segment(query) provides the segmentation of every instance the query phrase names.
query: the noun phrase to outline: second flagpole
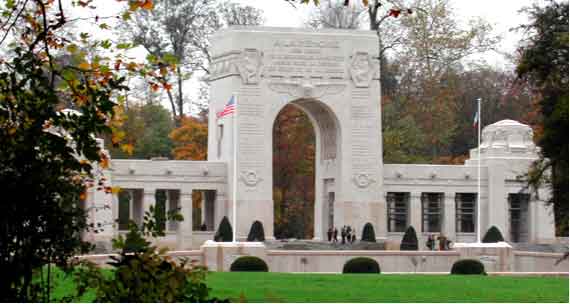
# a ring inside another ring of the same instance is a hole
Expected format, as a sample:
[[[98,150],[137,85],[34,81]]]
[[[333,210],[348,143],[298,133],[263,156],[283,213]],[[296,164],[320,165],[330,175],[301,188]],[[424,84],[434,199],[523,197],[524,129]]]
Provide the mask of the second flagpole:
[[[235,93],[233,94],[234,100],[234,126],[233,131],[234,129],[233,139],[234,143],[233,167],[233,196],[232,194],[233,200],[233,221],[232,219],[233,225],[233,243],[237,242],[237,228],[238,230],[237,221],[237,174],[238,150],[237,152],[238,146],[238,123],[239,125],[238,118],[238,97]]]

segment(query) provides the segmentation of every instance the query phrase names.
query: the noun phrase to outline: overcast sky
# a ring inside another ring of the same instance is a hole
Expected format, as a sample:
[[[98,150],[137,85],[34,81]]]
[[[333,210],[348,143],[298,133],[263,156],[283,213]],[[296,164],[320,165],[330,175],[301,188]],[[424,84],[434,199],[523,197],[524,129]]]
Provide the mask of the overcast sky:
[[[463,21],[479,17],[483,18],[493,26],[495,34],[501,35],[503,39],[497,50],[509,54],[513,54],[521,37],[520,33],[509,31],[509,30],[522,24],[528,23],[528,19],[524,13],[518,13],[522,8],[530,6],[535,3],[542,4],[546,2],[543,0],[450,0],[451,5],[456,9],[457,16]],[[295,9],[289,4],[281,0],[233,0],[237,2],[257,7],[264,11],[267,26],[294,27],[301,27],[306,19],[309,12],[315,5],[296,5]],[[483,57],[492,65],[508,68],[509,64],[504,57],[493,53]]]
[[[514,54],[519,41],[522,36],[520,32],[509,31],[514,27],[528,23],[526,14],[518,12],[524,7],[528,7],[535,3],[544,4],[545,0],[449,0],[461,22],[466,22],[470,19],[481,17],[493,26],[494,34],[502,36],[502,40],[497,49],[504,54]],[[263,10],[265,19],[265,26],[292,27],[302,27],[310,12],[314,8],[313,4],[306,5],[297,4],[295,8],[283,0],[232,0],[240,3],[253,6]],[[491,65],[508,70],[513,70],[513,66],[505,57],[495,52],[485,54],[480,57]],[[115,5],[111,7],[101,4],[108,3],[108,0],[96,1],[98,8],[95,12],[86,13],[90,15],[112,15],[119,11],[119,6]],[[188,90],[187,95],[194,99],[198,93],[197,80],[193,80],[187,86]],[[110,33],[98,33],[106,36]],[[91,32],[97,36],[96,32]]]

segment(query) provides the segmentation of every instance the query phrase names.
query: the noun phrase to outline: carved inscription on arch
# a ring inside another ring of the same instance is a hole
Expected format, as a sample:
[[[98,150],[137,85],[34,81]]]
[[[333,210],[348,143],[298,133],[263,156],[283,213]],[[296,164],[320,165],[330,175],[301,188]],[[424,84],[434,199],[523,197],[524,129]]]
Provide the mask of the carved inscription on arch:
[[[337,40],[313,39],[279,39],[274,42],[271,49],[267,53],[265,60],[263,73],[265,78],[274,77],[312,77],[341,79],[345,78],[346,74],[344,62],[345,58],[342,53],[341,42]]]

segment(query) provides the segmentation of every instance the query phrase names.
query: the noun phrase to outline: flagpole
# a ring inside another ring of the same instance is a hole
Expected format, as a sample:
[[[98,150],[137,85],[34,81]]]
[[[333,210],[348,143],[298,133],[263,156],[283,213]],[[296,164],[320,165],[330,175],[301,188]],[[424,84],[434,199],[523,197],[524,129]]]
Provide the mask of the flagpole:
[[[238,146],[237,142],[238,140],[237,136],[238,132],[237,133],[238,123],[238,99],[237,94],[234,94],[234,126],[233,130],[234,132],[233,137],[234,145],[233,154],[234,152],[233,159],[233,195],[232,193],[233,201],[233,221],[232,219],[233,225],[233,243],[237,242],[237,182],[237,160],[238,162],[237,155],[238,155],[237,150]]]
[[[478,154],[478,164],[477,168],[478,174],[477,197],[477,243],[481,243],[481,202],[481,149],[481,121],[482,123],[481,114],[481,98],[477,98],[477,111],[478,119],[477,123],[478,127],[478,144],[477,148]]]

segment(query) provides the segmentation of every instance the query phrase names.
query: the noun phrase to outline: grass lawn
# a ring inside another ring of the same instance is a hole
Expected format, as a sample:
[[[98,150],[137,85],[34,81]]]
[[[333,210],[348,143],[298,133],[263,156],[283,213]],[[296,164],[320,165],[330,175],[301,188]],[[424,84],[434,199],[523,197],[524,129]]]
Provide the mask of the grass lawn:
[[[234,302],[242,301],[253,302],[568,302],[569,298],[568,278],[510,277],[427,275],[417,275],[327,274],[251,273],[213,273],[208,276],[208,286],[212,288],[212,295],[221,298],[229,298]]]
[[[220,298],[229,298],[233,302],[399,302],[568,302],[569,298],[568,278],[510,277],[432,275],[323,274],[256,273],[219,273],[213,272],[208,275],[207,282],[211,289],[211,295]],[[70,294],[75,287],[71,277],[65,277],[61,271],[54,271],[56,284],[52,297],[52,301],[61,301],[62,297]],[[84,302],[93,302],[96,291],[91,290],[79,301]]]

